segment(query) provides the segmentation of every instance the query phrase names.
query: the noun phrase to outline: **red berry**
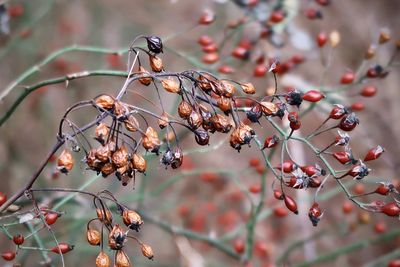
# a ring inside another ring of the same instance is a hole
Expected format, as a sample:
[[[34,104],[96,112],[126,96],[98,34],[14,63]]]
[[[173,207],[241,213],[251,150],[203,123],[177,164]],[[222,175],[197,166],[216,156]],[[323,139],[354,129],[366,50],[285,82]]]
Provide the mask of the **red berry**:
[[[348,71],[342,75],[341,80],[340,79],[341,84],[351,84],[354,80],[355,79],[355,75],[353,71]]]
[[[270,136],[265,139],[264,143],[264,147],[262,149],[268,148],[272,148],[276,146],[279,142],[279,137],[275,135],[271,136]]]
[[[0,192],[0,206],[1,206],[7,201],[7,197],[4,193]]]
[[[323,47],[326,43],[328,39],[328,35],[324,32],[321,32],[317,35],[316,40],[316,41],[319,47]]]
[[[283,200],[283,195],[281,191],[279,190],[275,190],[277,189],[273,190],[274,197],[278,200]]]
[[[348,214],[352,212],[354,207],[352,203],[349,201],[345,201],[343,204],[342,208],[343,212],[343,213]]]
[[[236,252],[240,254],[244,252],[245,246],[245,244],[243,240],[241,239],[236,239],[234,242],[234,248]]]
[[[298,214],[298,210],[297,205],[294,199],[289,196],[285,195],[284,196],[284,201],[287,208],[291,211],[296,214]]]
[[[293,170],[293,162],[291,161],[284,161],[283,164],[283,166],[279,166],[278,169],[283,170],[284,173],[291,173]]]
[[[216,44],[214,43],[212,43],[206,46],[203,46],[202,51],[206,53],[214,53],[218,51],[218,48]]]
[[[2,258],[7,261],[11,261],[15,258],[16,254],[17,253],[13,252],[9,251],[10,252],[6,252],[2,254]]]
[[[353,113],[349,114],[344,117],[343,117],[338,126],[339,126],[340,129],[344,131],[351,131],[359,124],[359,120],[358,119],[355,115],[356,114]]]
[[[380,157],[381,155],[384,151],[383,147],[380,146],[380,145],[376,146],[376,147],[369,150],[364,159],[364,161],[369,161],[374,160]]]
[[[334,119],[340,119],[349,112],[348,111],[345,107],[344,107],[340,105],[335,105],[335,106],[331,111],[329,117],[329,118]]]
[[[400,259],[397,259],[390,261],[387,266],[388,267],[400,267]]]
[[[382,233],[386,232],[387,227],[385,223],[383,222],[377,222],[374,226],[374,231],[379,234]]]
[[[377,70],[376,72],[375,68],[369,68],[367,71],[366,76],[369,78],[376,78],[378,75]]]
[[[248,59],[250,54],[248,49],[247,49],[243,47],[239,46],[237,47],[233,50],[231,54],[232,54],[233,57],[244,60]]]
[[[201,178],[204,182],[211,183],[216,182],[219,178],[218,174],[214,173],[203,173],[201,174]]]
[[[269,21],[273,22],[274,23],[278,23],[282,21],[285,17],[285,15],[282,11],[278,10],[274,11],[273,11],[270,16]]]
[[[60,215],[54,212],[50,212],[45,215],[45,220],[48,225],[50,225],[54,224],[57,220],[59,216]]]
[[[392,184],[380,184],[376,190],[374,192],[381,195],[387,195],[391,192],[393,191],[394,187]]]
[[[355,102],[351,105],[351,109],[354,111],[362,111],[365,107],[364,103],[360,102]]]
[[[255,68],[253,73],[254,77],[264,77],[268,70],[265,64],[258,64]]]
[[[218,71],[223,74],[231,74],[235,72],[235,69],[232,67],[228,65],[223,65],[219,67]]]
[[[203,46],[207,46],[212,44],[214,42],[212,38],[210,36],[206,35],[202,35],[198,40],[198,43]]]
[[[250,192],[255,194],[260,192],[261,190],[261,185],[259,184],[254,184],[250,186],[249,189]]]
[[[362,184],[359,183],[355,185],[353,189],[354,193],[357,195],[361,195],[365,193],[365,186]]]
[[[270,252],[270,250],[266,242],[258,240],[255,244],[255,251],[258,257],[263,258],[265,258],[269,256]]]
[[[330,0],[315,0],[316,2],[317,3],[322,6],[326,6],[330,4]]]
[[[299,121],[295,122],[290,122],[290,123],[289,125],[292,130],[298,130],[301,126],[301,122]]]
[[[332,154],[334,158],[340,162],[341,164],[345,164],[349,162],[350,162],[351,158],[351,157],[350,153],[346,152],[342,151],[344,152],[336,152]]]
[[[317,10],[314,8],[307,8],[305,11],[305,16],[310,19],[312,20],[317,19],[322,19],[322,13],[318,10]]]
[[[249,165],[252,167],[258,167],[260,164],[260,160],[256,158],[251,158],[249,161]]]
[[[206,64],[212,64],[218,61],[219,59],[219,54],[217,53],[207,53],[202,57],[202,61]]]
[[[20,4],[16,4],[14,5],[10,5],[8,8],[8,15],[11,17],[17,17],[23,15],[24,11],[24,7]]]
[[[214,14],[210,11],[205,11],[200,17],[198,21],[199,24],[204,25],[208,25],[212,23],[213,21],[214,23],[215,18],[215,14]]]
[[[296,54],[292,56],[291,61],[295,64],[299,64],[303,63],[305,59],[304,58],[303,56],[299,54]]]
[[[317,102],[326,97],[319,91],[317,90],[310,90],[303,94],[302,99],[306,101],[313,102]]]
[[[371,97],[375,95],[377,91],[376,87],[372,86],[367,86],[365,87],[364,87],[360,93],[360,95],[364,96],[365,97]]]
[[[395,217],[400,215],[400,209],[398,205],[394,202],[393,202],[386,204],[381,208],[381,212],[389,216]]]
[[[275,207],[273,211],[275,216],[280,218],[285,217],[288,215],[288,210],[283,207]]]
[[[311,221],[313,225],[313,226],[317,226],[322,216],[322,213],[318,203],[314,202],[310,209],[308,214],[309,218]]]
[[[60,254],[60,250],[62,254],[65,254],[71,251],[72,249],[73,251],[74,246],[72,245],[70,245],[66,243],[59,243],[59,245],[52,248],[51,247],[51,251],[55,253]]]
[[[13,241],[16,245],[20,245],[24,243],[24,236],[23,236],[20,234],[13,236]]]

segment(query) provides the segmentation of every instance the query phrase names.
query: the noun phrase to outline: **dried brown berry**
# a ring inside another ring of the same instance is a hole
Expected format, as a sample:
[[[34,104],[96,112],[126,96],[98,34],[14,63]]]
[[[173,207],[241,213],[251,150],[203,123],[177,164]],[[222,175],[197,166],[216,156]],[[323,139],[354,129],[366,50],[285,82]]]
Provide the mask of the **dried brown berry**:
[[[171,78],[166,78],[168,79],[161,80],[162,85],[167,92],[174,93],[180,93],[181,89],[180,88],[180,83],[175,80]]]
[[[279,109],[276,104],[272,102],[268,102],[264,101],[265,102],[261,102],[261,109],[264,115],[268,116],[273,115],[277,113]]]
[[[139,82],[146,86],[150,85],[153,80],[150,76],[150,73],[142,66],[140,66],[139,69],[140,77],[142,78],[139,78]]]
[[[254,85],[251,83],[243,83],[245,84],[241,84],[241,87],[244,93],[249,94],[255,94],[256,91]]]
[[[88,229],[87,232],[87,240],[89,244],[93,246],[97,246],[100,245],[101,239],[101,233],[98,231],[94,229]]]
[[[123,212],[122,216],[124,224],[131,229],[137,231],[139,230],[141,225],[143,224],[143,220],[142,220],[140,215],[136,212],[132,210],[126,209]]]
[[[124,103],[120,101],[115,101],[114,108],[114,113],[117,117],[118,118],[125,116],[129,113],[129,109],[127,105]]]
[[[68,174],[69,171],[71,171],[74,165],[74,159],[72,155],[69,151],[69,150],[64,149],[59,157],[57,161],[57,168],[61,173]]]
[[[101,146],[98,148],[97,148],[95,156],[96,156],[96,159],[102,162],[108,162],[112,154],[112,153],[108,145],[104,145],[106,146]]]
[[[144,256],[151,260],[154,258],[154,254],[152,249],[151,246],[147,245],[142,243],[141,245],[141,249],[143,256]]]
[[[106,177],[110,175],[116,171],[116,169],[114,165],[115,164],[113,164],[109,162],[101,166],[100,170],[102,174],[103,177]]]
[[[96,258],[96,267],[109,267],[110,265],[110,259],[109,257],[105,252],[101,251]]]
[[[96,98],[95,102],[97,106],[104,109],[109,110],[114,108],[115,101],[113,97],[108,95],[103,94]]]
[[[101,143],[103,145],[109,134],[109,129],[104,123],[100,123],[96,128],[95,133],[95,139]]]
[[[241,123],[240,123],[239,127],[236,128],[232,133],[230,137],[230,145],[234,148],[240,151],[242,145],[249,144],[251,140],[255,134],[254,130],[249,126],[245,124]]]
[[[115,224],[111,231],[110,232],[108,238],[108,246],[113,250],[118,250],[122,249],[126,240],[126,236],[119,224]]]
[[[211,90],[212,89],[212,85],[210,81],[212,81],[213,80],[211,76],[207,74],[203,74],[198,78],[199,82],[199,86],[203,91],[207,92]]]
[[[128,116],[124,121],[125,127],[128,131],[132,132],[136,132],[139,128],[139,123],[136,118],[132,115],[128,115]]]
[[[199,128],[202,124],[203,120],[199,112],[193,110],[190,115],[188,119],[188,123],[191,127],[191,128],[195,129]]]
[[[161,144],[157,133],[153,128],[149,126],[146,131],[142,138],[142,144],[145,149],[155,153],[158,153],[159,148]]]
[[[182,165],[183,161],[183,154],[181,149],[180,148],[176,148],[173,154],[173,159],[171,163],[171,167],[174,169],[176,169],[180,167]]]
[[[137,154],[134,154],[132,158],[132,165],[135,170],[141,173],[144,173],[146,169],[147,163],[146,165],[146,161],[141,155]]]
[[[230,111],[231,109],[231,103],[233,101],[229,98],[228,98],[221,96],[219,99],[218,97],[217,104],[221,111],[225,112],[226,113]]]
[[[129,258],[124,251],[120,250],[116,252],[115,265],[117,267],[129,267],[131,266]]]
[[[158,124],[161,129],[165,128],[166,127],[167,127],[169,120],[169,119],[166,113],[164,112],[160,117],[158,120]]]
[[[212,126],[213,129],[219,132],[225,133],[229,132],[232,126],[227,118],[227,117],[224,116],[220,114],[216,114],[210,118],[210,122]]]
[[[161,72],[163,69],[163,63],[161,58],[154,55],[150,55],[149,58],[150,65],[153,71],[156,72]]]
[[[191,114],[193,109],[191,105],[186,101],[182,100],[178,107],[178,113],[180,117],[184,119],[188,119],[190,115]]]
[[[101,208],[97,208],[96,211],[97,216],[99,220],[107,225],[111,225],[113,220],[111,211],[107,209],[106,208],[104,213],[104,210]]]
[[[235,94],[236,90],[235,86],[230,83],[229,81],[224,80],[217,84],[217,91],[220,91],[220,94],[228,98],[230,98]]]
[[[128,159],[129,157],[127,148],[124,146],[122,146],[116,150],[113,154],[112,157],[112,161],[114,165],[118,168],[119,168],[128,164]]]

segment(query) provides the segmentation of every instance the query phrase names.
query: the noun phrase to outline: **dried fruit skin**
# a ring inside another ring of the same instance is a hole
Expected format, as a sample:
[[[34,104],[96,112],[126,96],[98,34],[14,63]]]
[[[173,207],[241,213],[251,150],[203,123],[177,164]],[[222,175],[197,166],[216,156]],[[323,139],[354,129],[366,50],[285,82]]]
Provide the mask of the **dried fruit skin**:
[[[151,260],[154,258],[154,254],[152,249],[149,245],[143,244],[141,245],[141,249],[143,256],[145,256],[147,258]]]
[[[117,224],[116,223],[110,232],[108,238],[108,245],[110,249],[115,250],[119,250],[123,248],[125,241],[125,233],[124,233],[122,228]]]
[[[162,85],[167,92],[174,93],[179,93],[181,91],[180,86],[180,84],[173,79],[171,78],[166,78],[168,79],[161,80]]]
[[[101,233],[98,231],[94,229],[88,229],[87,232],[87,240],[90,245],[95,246],[100,245],[101,237]]]
[[[110,259],[107,254],[102,251],[101,251],[96,258],[96,267],[109,267],[110,265]]]
[[[116,260],[115,258],[116,267],[131,267],[130,262],[128,257],[123,250],[118,250],[116,254]]]
[[[154,55],[155,56],[151,55],[149,57],[150,65],[153,71],[156,72],[161,72],[163,69],[163,64],[162,59]]]
[[[138,231],[140,227],[143,223],[143,221],[138,213],[132,210],[125,209],[122,215],[124,224],[128,227],[138,232]]]
[[[147,165],[146,161],[142,156],[138,154],[134,154],[132,158],[132,164],[134,169],[141,173],[144,173],[146,171],[146,167]]]
[[[152,152],[158,153],[159,148],[161,144],[157,133],[153,128],[149,126],[146,131],[145,135],[143,135],[142,142],[143,147],[147,150],[149,150]]]
[[[96,98],[95,102],[98,107],[108,110],[110,110],[114,108],[115,101],[113,97],[108,95],[105,95],[105,94]]]
[[[74,165],[74,159],[72,155],[69,151],[69,150],[64,149],[59,157],[57,161],[57,169],[61,172],[66,174],[70,171],[71,171]]]

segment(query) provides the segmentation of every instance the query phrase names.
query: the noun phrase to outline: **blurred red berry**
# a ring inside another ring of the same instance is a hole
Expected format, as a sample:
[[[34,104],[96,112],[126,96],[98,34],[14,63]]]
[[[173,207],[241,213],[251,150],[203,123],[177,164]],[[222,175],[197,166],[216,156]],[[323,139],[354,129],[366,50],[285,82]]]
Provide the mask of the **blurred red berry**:
[[[198,21],[199,24],[204,25],[208,25],[212,23],[212,21],[213,23],[216,17],[214,13],[210,11],[205,11],[200,17]]]
[[[361,91],[360,94],[361,95],[365,97],[371,97],[375,95],[377,91],[377,88],[373,86],[368,86],[364,87]]]
[[[328,35],[324,32],[321,32],[317,35],[316,40],[316,41],[319,47],[323,47],[326,43],[328,39]]]
[[[340,81],[342,85],[343,84],[349,84],[353,83],[354,79],[355,79],[355,75],[353,71],[346,71],[342,76]]]
[[[379,234],[382,233],[386,232],[387,228],[386,224],[383,222],[377,222],[374,226],[374,231]]]
[[[212,44],[214,42],[212,38],[210,36],[206,35],[202,35],[198,40],[198,43],[203,46],[207,46]]]

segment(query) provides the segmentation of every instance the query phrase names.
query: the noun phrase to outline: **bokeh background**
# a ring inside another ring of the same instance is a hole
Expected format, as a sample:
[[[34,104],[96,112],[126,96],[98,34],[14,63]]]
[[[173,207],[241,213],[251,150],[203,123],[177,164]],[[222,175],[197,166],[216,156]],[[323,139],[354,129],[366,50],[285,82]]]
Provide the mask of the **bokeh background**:
[[[216,72],[220,63],[205,65],[201,60],[203,53],[197,42],[199,36],[206,34],[221,41],[227,24],[241,19],[248,11],[232,1],[155,0],[63,1],[36,0],[32,1],[9,1],[9,32],[0,34],[0,88],[5,88],[22,73],[36,64],[52,52],[72,45],[95,46],[119,50],[127,48],[134,37],[141,34],[161,36],[164,40],[165,50],[163,58],[166,69],[173,71],[204,68]],[[228,246],[233,247],[235,242],[245,237],[244,227],[250,204],[241,192],[259,181],[259,173],[248,166],[250,158],[261,158],[254,147],[245,149],[239,154],[232,150],[223,136],[214,136],[209,149],[199,151],[191,135],[183,140],[183,148],[188,152],[183,168],[177,171],[165,170],[157,158],[151,158],[147,175],[137,177],[135,190],[130,186],[122,188],[117,180],[110,178],[97,180],[87,188],[93,192],[106,188],[113,192],[127,205],[144,211],[159,222],[198,232],[210,237],[223,237]],[[385,266],[389,260],[400,258],[398,232],[381,237],[397,227],[399,221],[380,214],[368,214],[354,207],[352,213],[344,214],[341,208],[347,199],[334,182],[326,184],[326,199],[320,203],[326,213],[318,227],[314,228],[306,217],[314,191],[294,192],[300,207],[300,215],[289,214],[282,218],[274,215],[274,208],[283,204],[274,201],[269,190],[262,219],[258,224],[255,232],[256,246],[252,266],[292,266],[317,259],[324,260],[307,266]],[[340,32],[341,42],[333,54],[331,66],[327,72],[325,86],[336,86],[342,74],[348,69],[356,70],[361,63],[366,49],[376,41],[382,28],[390,29],[393,40],[399,39],[400,20],[398,16],[400,2],[392,0],[332,0],[329,7],[319,7],[323,13],[323,20],[310,20],[302,13],[314,2],[290,0],[286,4],[300,7],[293,10],[295,18],[275,38],[285,46],[279,47],[265,40],[258,43],[258,50],[270,57],[285,59],[297,53],[305,57],[305,62],[288,74],[279,78],[280,87],[289,86],[314,88],[319,86],[322,73],[320,52],[314,43],[315,36],[322,30],[329,32],[336,30]],[[46,86],[29,95],[0,129],[0,190],[10,195],[26,181],[55,142],[58,122],[65,110],[77,101],[92,98],[101,93],[115,94],[125,81],[121,77],[90,77],[63,84]],[[378,87],[377,96],[367,100],[356,94],[363,85],[355,86],[340,98],[346,105],[362,100],[367,108],[359,113],[361,124],[352,135],[353,153],[362,155],[372,146],[380,144],[387,150],[379,162],[374,162],[372,176],[361,186],[350,189],[368,192],[375,187],[375,181],[396,181],[400,167],[400,152],[398,116],[400,112],[398,86],[400,77],[398,66],[392,66],[386,78],[371,82]],[[132,245],[126,250],[136,266],[240,266],[242,265],[209,244],[165,232],[158,224],[146,223],[138,236],[152,246],[156,255],[154,262],[142,258],[138,246]],[[26,86],[47,79],[79,71],[108,69],[125,70],[126,54],[114,55],[84,52],[70,52],[63,55],[40,69],[37,73],[17,87],[0,103],[1,117]],[[74,252],[65,256],[67,266],[85,265],[93,266],[98,250],[86,244],[84,234],[87,221],[95,215],[91,200],[78,196],[59,209],[66,212],[54,227],[58,239],[76,245]],[[261,94],[274,84],[272,77],[258,78],[253,77],[254,62],[242,62],[229,56],[231,51],[241,39],[255,40],[260,30],[258,23],[248,23],[229,40],[221,52],[222,60],[236,69],[236,73],[226,76],[236,80],[253,82]],[[54,176],[55,166],[50,164],[41,177],[38,186],[77,188],[94,176],[82,166],[67,176]],[[375,63],[385,64],[396,49],[393,42],[380,46]],[[39,266],[41,252],[20,254],[19,259],[23,266]],[[204,10],[212,10],[218,19],[210,26],[197,26],[197,20]],[[309,115],[303,123],[312,130],[327,116],[321,110]],[[313,155],[303,147],[293,146],[294,152],[306,165],[314,162]],[[41,195],[41,203],[52,205],[65,195]],[[128,91],[126,101],[152,107]],[[1,235],[0,250],[12,248],[11,242]],[[174,98],[165,95],[166,106],[172,111],[176,103]],[[46,245],[52,246],[52,238],[44,231],[40,237]],[[260,127],[257,132],[261,139],[272,131],[267,127]],[[76,116],[76,121],[82,123],[89,120],[88,114],[82,113]],[[155,93],[141,87],[137,90],[155,100]],[[377,233],[376,224],[385,225],[386,233]],[[334,136],[327,134],[319,143],[326,143]],[[60,266],[59,257],[50,254],[56,266]],[[267,176],[268,184],[273,180],[271,176]],[[250,194],[251,198],[257,199],[257,195]]]

